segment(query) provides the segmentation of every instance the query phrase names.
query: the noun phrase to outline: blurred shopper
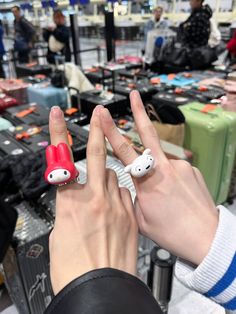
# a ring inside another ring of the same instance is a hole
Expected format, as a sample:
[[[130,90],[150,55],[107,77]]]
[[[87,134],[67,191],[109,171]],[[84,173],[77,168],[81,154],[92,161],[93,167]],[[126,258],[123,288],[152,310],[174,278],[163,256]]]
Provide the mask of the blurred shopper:
[[[70,63],[71,59],[70,40],[70,33],[69,29],[65,24],[65,17],[61,10],[57,10],[55,11],[54,12],[53,17],[55,25],[51,26],[44,30],[43,35],[44,39],[48,42],[48,50],[47,59],[49,63],[54,64],[55,64],[55,57],[58,56],[65,56],[65,61]]]
[[[229,51],[229,55],[231,60],[235,61],[236,57],[236,32],[234,32],[234,34],[230,41],[227,44],[227,50]]]
[[[3,68],[3,57],[5,54],[5,50],[3,40],[4,31],[3,29],[2,22],[0,19],[0,78],[5,78],[5,74]]]
[[[179,31],[179,39],[184,46],[188,46],[190,48],[197,48],[203,46],[207,46],[210,37],[211,31],[211,19],[213,14],[212,10],[209,5],[203,5],[204,0],[190,0],[190,4],[192,12],[189,18],[184,22],[180,24]]]
[[[153,16],[146,24],[144,28],[144,39],[146,44],[148,32],[154,29],[160,29],[162,30],[168,28],[168,23],[167,21],[163,19],[163,11],[164,13],[163,7],[159,6],[155,8],[153,12]]]
[[[14,6],[11,10],[15,18],[14,23],[15,35],[14,48],[18,53],[18,59],[20,63],[25,63],[29,62],[29,53],[33,46],[33,40],[36,33],[34,26],[27,20],[26,20],[24,16],[22,16],[20,7],[18,6]]]

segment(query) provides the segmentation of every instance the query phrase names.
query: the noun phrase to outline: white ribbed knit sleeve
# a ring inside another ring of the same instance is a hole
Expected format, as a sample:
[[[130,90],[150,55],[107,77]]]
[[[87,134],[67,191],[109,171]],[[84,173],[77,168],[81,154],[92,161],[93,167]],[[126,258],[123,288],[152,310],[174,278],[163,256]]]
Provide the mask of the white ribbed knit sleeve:
[[[236,217],[232,214],[223,206],[218,206],[219,214],[219,223],[215,237],[210,250],[208,254],[200,265],[195,269],[183,260],[178,260],[176,267],[176,276],[185,286],[202,294],[218,303],[231,312],[236,314]]]

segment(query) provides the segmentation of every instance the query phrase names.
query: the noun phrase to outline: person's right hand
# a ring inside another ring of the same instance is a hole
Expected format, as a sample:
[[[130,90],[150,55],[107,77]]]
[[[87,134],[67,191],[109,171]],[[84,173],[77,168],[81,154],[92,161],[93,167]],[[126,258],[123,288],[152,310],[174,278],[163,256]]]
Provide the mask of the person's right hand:
[[[133,179],[137,193],[137,197],[135,206],[136,210],[136,214],[141,233],[149,237],[159,245],[176,255],[189,261],[197,265],[201,263],[204,258],[207,254],[210,248],[215,235],[218,224],[218,212],[208,191],[200,171],[184,161],[168,160],[162,151],[157,133],[146,113],[138,92],[135,91],[131,93],[131,105],[137,128],[145,148],[150,148],[156,161],[156,166],[153,172],[140,179]],[[118,131],[107,109],[102,109],[100,115],[101,122],[104,133],[108,139],[113,148],[115,153],[125,165],[131,164],[137,157],[137,153],[134,150]]]

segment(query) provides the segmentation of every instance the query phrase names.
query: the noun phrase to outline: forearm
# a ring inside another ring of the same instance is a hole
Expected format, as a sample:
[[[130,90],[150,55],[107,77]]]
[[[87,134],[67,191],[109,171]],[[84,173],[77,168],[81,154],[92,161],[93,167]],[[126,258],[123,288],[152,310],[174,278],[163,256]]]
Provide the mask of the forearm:
[[[228,310],[236,311],[236,217],[227,210],[223,206],[219,206],[219,223],[217,231],[209,253],[200,265],[195,270],[193,266],[189,265],[184,261],[179,260],[176,266],[176,274],[178,279],[186,286],[202,294],[220,304]]]

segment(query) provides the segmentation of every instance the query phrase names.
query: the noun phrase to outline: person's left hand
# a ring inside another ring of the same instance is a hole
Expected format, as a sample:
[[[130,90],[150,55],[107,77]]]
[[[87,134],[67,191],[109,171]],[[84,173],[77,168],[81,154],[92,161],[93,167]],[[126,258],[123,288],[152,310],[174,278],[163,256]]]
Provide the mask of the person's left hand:
[[[116,175],[112,170],[106,170],[106,151],[104,135],[101,129],[99,115],[100,106],[94,112],[91,121],[89,139],[87,149],[87,183],[83,185],[77,183],[71,184],[58,188],[56,203],[56,218],[53,232],[50,237],[50,269],[52,286],[55,294],[62,290],[65,286],[78,277],[94,269],[107,268],[112,268],[121,270],[136,276],[137,254],[138,229],[135,217],[131,196],[128,190],[119,187]],[[62,111],[58,108],[53,108],[50,115],[50,131],[52,144],[57,145],[63,142],[68,144],[67,130]]]

